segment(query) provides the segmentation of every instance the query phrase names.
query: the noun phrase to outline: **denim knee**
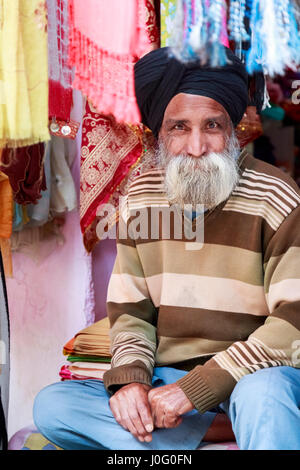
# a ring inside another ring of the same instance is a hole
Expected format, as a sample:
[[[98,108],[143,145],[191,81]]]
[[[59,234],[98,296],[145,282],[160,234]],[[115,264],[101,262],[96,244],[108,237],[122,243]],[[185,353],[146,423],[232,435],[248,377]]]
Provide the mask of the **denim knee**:
[[[33,418],[36,426],[40,432],[48,437],[49,433],[53,430],[57,428],[57,418],[59,415],[59,409],[61,405],[61,400],[57,396],[57,384],[51,384],[40,391],[37,395],[34,402],[33,411]]]
[[[242,401],[245,399],[247,403],[257,402],[258,400],[266,398],[267,396],[274,399],[282,397],[285,391],[291,395],[291,384],[292,376],[295,376],[295,369],[288,366],[279,366],[277,367],[273,367],[260,370],[242,377],[236,385],[231,395],[231,401],[235,401],[237,400]],[[298,370],[299,374],[299,386],[300,384],[300,370]]]

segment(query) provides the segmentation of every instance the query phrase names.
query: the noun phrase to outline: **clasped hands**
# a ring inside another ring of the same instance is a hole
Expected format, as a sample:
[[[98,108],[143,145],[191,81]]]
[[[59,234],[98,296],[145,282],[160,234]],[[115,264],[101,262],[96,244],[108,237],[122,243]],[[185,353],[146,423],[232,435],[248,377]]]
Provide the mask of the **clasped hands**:
[[[152,439],[152,431],[156,428],[176,428],[182,421],[181,415],[191,410],[195,407],[179,386],[175,383],[155,388],[139,383],[132,383],[124,386],[119,390],[110,398],[109,402],[111,410],[117,422],[124,428],[130,432],[138,439],[142,442],[150,442]]]

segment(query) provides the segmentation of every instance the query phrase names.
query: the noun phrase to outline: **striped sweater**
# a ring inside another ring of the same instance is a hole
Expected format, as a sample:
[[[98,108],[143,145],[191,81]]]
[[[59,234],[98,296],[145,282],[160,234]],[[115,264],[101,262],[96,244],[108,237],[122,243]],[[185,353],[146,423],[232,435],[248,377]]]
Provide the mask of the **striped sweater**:
[[[202,413],[214,407],[228,398],[237,382],[245,375],[267,367],[287,365],[300,368],[299,355],[300,335],[300,191],[295,182],[277,168],[256,159],[243,150],[238,161],[240,172],[239,181],[229,198],[204,215],[204,237],[202,245],[182,235],[179,240],[171,223],[170,236],[165,236],[160,219],[158,236],[153,237],[149,230],[134,240],[129,234],[139,209],[150,212],[150,207],[169,207],[163,188],[163,170],[157,169],[141,175],[131,184],[122,213],[121,221],[126,225],[129,236],[119,235],[117,242],[117,256],[108,289],[107,308],[111,329],[112,369],[104,374],[104,383],[110,393],[117,385],[135,382],[150,384],[154,365],[178,367],[190,371],[177,382],[196,408]]]

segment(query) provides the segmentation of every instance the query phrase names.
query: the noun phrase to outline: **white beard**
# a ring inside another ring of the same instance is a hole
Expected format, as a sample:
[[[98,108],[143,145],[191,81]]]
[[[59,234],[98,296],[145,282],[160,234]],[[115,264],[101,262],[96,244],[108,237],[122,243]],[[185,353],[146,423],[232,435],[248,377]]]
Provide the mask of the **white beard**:
[[[239,180],[239,168],[237,162],[240,152],[240,148],[239,143],[233,131],[225,150],[219,153],[211,153],[199,158],[182,155],[176,155],[169,154],[161,140],[157,152],[157,156],[160,164],[165,170],[165,188],[167,197],[170,203],[177,204],[181,207],[188,204],[195,208],[198,203],[204,205],[204,210],[211,209],[227,199]]]

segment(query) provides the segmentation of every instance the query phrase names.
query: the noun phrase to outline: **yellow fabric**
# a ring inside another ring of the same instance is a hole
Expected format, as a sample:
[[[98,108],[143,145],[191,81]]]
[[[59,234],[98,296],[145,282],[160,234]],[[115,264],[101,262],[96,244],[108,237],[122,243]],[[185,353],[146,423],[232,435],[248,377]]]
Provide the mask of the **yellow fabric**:
[[[53,444],[51,445],[57,449],[55,450],[62,450],[62,449],[49,441],[42,435],[39,433],[33,433],[29,435],[24,444],[24,448],[25,447],[30,450],[43,450],[46,445]]]
[[[29,145],[50,139],[48,127],[48,73],[46,1],[36,0],[0,0],[0,146],[18,147]]]

